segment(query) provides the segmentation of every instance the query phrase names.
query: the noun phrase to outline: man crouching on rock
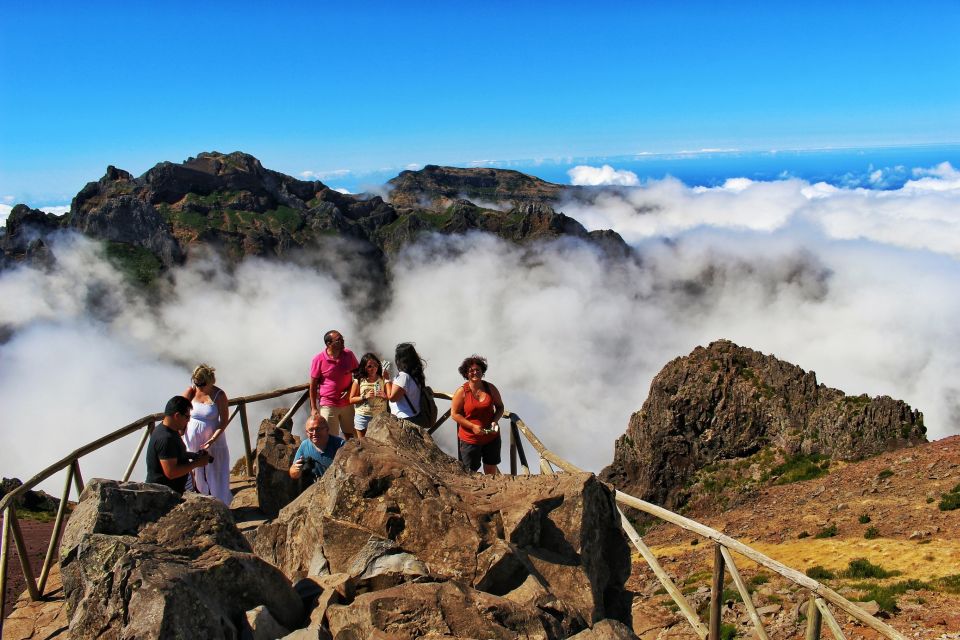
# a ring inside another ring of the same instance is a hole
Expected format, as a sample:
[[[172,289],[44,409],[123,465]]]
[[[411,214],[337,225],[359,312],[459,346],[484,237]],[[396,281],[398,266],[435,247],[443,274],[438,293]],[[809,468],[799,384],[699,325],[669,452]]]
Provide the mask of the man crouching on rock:
[[[188,475],[193,469],[207,465],[212,461],[209,452],[203,450],[192,460],[182,439],[190,418],[192,407],[191,402],[184,397],[177,395],[167,402],[162,423],[153,430],[147,453],[147,483],[163,484],[182,494],[185,489]]]
[[[296,452],[293,463],[288,472],[291,478],[298,479],[302,477],[307,485],[314,483],[330,467],[337,452],[344,444],[344,440],[337,436],[330,435],[328,423],[321,415],[313,414],[307,419],[306,426],[307,439],[302,442]]]

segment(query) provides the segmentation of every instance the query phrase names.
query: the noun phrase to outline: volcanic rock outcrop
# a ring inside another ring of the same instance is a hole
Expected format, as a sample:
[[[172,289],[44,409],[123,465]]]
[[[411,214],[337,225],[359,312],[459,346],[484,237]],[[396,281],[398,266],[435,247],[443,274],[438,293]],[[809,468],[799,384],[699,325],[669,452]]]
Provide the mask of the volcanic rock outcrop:
[[[297,449],[300,444],[300,438],[293,435],[290,430],[277,425],[286,413],[287,409],[275,409],[270,419],[263,420],[259,429],[254,457],[255,463],[256,489],[259,508],[265,514],[274,518],[281,509],[298,496],[302,490],[301,481],[290,478],[288,471],[292,463]]]
[[[520,204],[526,202],[558,202],[569,188],[512,170],[485,168],[466,169],[428,165],[422,169],[414,171],[404,171],[387,183],[391,188],[390,199],[396,206],[444,209],[460,199],[464,199],[479,203],[493,203]]]
[[[716,461],[746,457],[772,445],[784,454],[820,454],[836,459],[851,460],[926,441],[922,414],[901,401],[887,397],[847,396],[841,391],[818,384],[815,373],[722,339],[668,363],[652,381],[650,392],[640,411],[632,414],[626,433],[616,441],[613,463],[602,472],[601,477],[623,491],[674,510],[683,504],[687,497],[684,487],[696,471]]]
[[[488,476],[465,473],[458,463],[438,449],[429,436],[415,426],[387,415],[377,417],[370,425],[367,438],[348,442],[324,477],[281,511],[277,519],[258,528],[254,551],[294,579],[332,580],[350,586],[313,619],[325,618],[334,637],[374,637],[378,630],[415,638],[431,632],[447,637],[564,638],[608,617],[629,623],[629,595],[623,587],[630,570],[629,552],[611,491],[592,474],[566,474],[528,477]]]
[[[60,549],[61,574],[70,620],[70,637],[76,640],[87,638],[236,638],[245,625],[245,612],[263,604],[284,627],[293,628],[301,625],[304,614],[302,601],[283,574],[253,554],[226,507],[215,499],[191,493],[182,498],[169,488],[159,485],[94,479],[85,488],[65,530]]]

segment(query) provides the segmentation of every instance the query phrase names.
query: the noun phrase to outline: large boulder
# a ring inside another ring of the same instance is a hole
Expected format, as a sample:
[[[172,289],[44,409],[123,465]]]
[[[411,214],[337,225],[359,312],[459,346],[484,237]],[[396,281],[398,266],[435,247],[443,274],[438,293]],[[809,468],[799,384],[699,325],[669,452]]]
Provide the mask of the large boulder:
[[[166,638],[175,637],[236,638],[245,624],[245,612],[263,604],[282,625],[292,629],[301,623],[304,613],[301,599],[283,574],[253,554],[226,507],[215,499],[195,494],[180,495],[161,485],[93,479],[84,490],[64,533],[59,553],[71,638]]]
[[[563,474],[531,477],[487,476],[468,473],[435,445],[430,436],[411,423],[380,415],[370,425],[367,438],[348,441],[322,479],[281,511],[277,520],[259,527],[254,550],[293,579],[330,574],[349,574],[360,594],[417,582],[454,582],[460,593],[484,592],[479,598],[498,596],[532,612],[532,616],[561,622],[545,624],[548,637],[556,637],[550,629],[562,628],[564,633],[576,632],[607,616],[629,622],[629,597],[623,586],[630,572],[630,558],[611,490],[591,474]]]
[[[713,463],[750,456],[769,446],[783,455],[816,454],[849,461],[926,441],[922,414],[902,401],[887,397],[850,396],[817,382],[816,373],[722,339],[667,364],[654,379],[642,408],[631,417],[626,433],[615,442],[614,462],[601,473],[601,477],[623,491],[675,510],[687,500],[685,489],[697,471]]]
[[[331,605],[327,611],[330,631],[334,638],[345,640],[376,638],[414,639],[424,637],[447,638],[477,638],[511,640],[518,638],[533,640],[545,640],[567,636],[557,619],[537,612],[534,608],[520,606],[507,599],[472,589],[458,582],[407,584],[359,596],[351,605]]]
[[[287,409],[275,409],[270,419],[262,421],[258,434],[255,455],[256,488],[260,511],[271,517],[275,517],[281,509],[298,496],[302,489],[300,481],[290,478],[288,472],[301,441],[299,437],[293,435],[290,429],[277,426]]]

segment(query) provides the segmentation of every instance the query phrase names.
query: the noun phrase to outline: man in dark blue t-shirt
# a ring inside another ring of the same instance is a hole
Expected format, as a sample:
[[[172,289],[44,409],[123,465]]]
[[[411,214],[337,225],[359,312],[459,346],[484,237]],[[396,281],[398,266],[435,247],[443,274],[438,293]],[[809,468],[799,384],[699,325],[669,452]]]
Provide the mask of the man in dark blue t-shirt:
[[[332,464],[337,451],[342,447],[345,441],[337,436],[330,435],[328,423],[321,415],[313,414],[308,419],[306,425],[306,431],[308,438],[301,443],[294,457],[294,462],[288,472],[291,478],[298,479],[303,477],[305,484],[313,484]]]
[[[146,482],[166,485],[181,494],[184,492],[188,475],[193,469],[207,465],[212,459],[206,450],[201,451],[194,460],[189,459],[186,447],[181,437],[185,430],[189,421],[192,408],[191,402],[182,396],[175,396],[167,402],[162,423],[154,428],[146,453],[147,469]]]

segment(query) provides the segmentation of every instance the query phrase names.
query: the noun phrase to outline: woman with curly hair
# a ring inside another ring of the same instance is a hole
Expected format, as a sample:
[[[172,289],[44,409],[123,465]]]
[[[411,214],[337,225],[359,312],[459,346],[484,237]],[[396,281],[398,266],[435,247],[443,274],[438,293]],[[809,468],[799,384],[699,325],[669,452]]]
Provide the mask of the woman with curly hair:
[[[488,367],[486,359],[476,354],[464,359],[458,370],[466,382],[455,391],[451,403],[451,418],[458,424],[458,452],[461,463],[472,471],[478,471],[482,463],[484,474],[499,474],[501,442],[498,421],[503,415],[504,407],[499,391],[494,385],[483,379]]]

